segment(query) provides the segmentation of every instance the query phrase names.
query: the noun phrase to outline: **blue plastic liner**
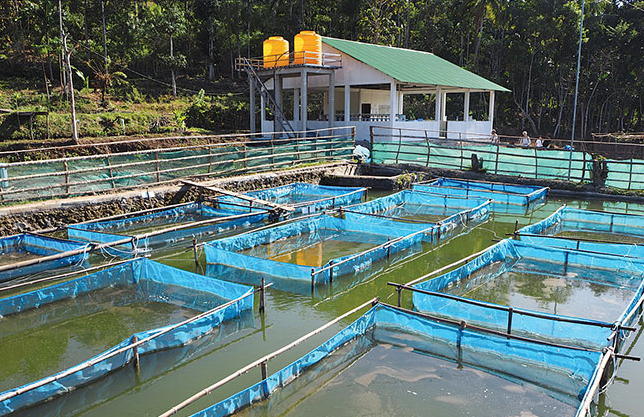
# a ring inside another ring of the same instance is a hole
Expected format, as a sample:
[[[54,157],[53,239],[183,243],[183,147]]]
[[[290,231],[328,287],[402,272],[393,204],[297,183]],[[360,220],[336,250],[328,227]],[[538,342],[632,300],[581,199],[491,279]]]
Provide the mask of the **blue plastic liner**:
[[[2,255],[21,254],[19,253],[38,255],[43,257],[72,251],[82,249],[89,249],[88,243],[83,243],[31,234],[27,233],[1,238],[0,239],[0,248]],[[88,258],[88,251],[54,260],[6,271],[0,273],[0,282],[26,275],[33,274],[56,268],[82,264]]]
[[[206,334],[220,325],[223,321],[238,318],[243,310],[252,310],[253,304],[252,287],[218,280],[171,267],[143,258],[139,258],[80,278],[11,297],[0,299],[0,316],[15,314],[60,300],[75,297],[80,294],[112,286],[132,285],[136,286],[137,292],[147,299],[174,304],[201,311],[208,311],[226,302],[248,295],[244,298],[231,305],[179,327],[139,346],[138,351],[140,355],[166,349],[182,346]],[[133,359],[134,351],[128,350],[115,356],[55,381],[0,402],[0,415],[4,415],[42,402],[99,379],[127,365]],[[168,327],[162,327],[136,333],[117,345],[77,366],[81,366],[95,358],[99,358],[135,342],[134,338],[141,340],[162,331]],[[164,291],[170,285],[184,289],[181,293],[175,291]],[[21,388],[21,387],[0,393],[0,397]]]
[[[521,205],[528,205],[547,196],[549,188],[543,187],[484,182],[465,180],[444,178],[440,178],[433,182],[428,184],[413,184],[413,190],[443,194],[453,196],[485,198],[494,200],[495,203],[499,203]]]
[[[482,370],[513,380],[522,380],[542,385],[578,398],[582,397],[600,361],[601,352],[576,350],[560,347],[554,347],[526,341],[521,341],[460,328],[451,324],[442,323],[385,305],[378,304],[354,322],[312,351],[256,384],[193,415],[200,417],[219,417],[228,416],[267,398],[296,378],[304,377],[308,369],[324,360],[335,350],[353,339],[364,337],[370,332],[380,329],[418,335],[427,338],[430,348],[433,340],[435,344],[448,345],[452,349],[443,350],[439,353],[446,355],[448,360],[455,360],[459,355],[462,362]]]
[[[475,198],[462,198],[436,194],[429,194],[407,190],[403,190],[397,193],[354,206],[346,208],[352,212],[346,212],[346,219],[362,218],[364,216],[356,216],[354,212],[359,212],[367,214],[376,214],[402,218],[415,216],[432,215],[447,213],[445,218],[436,223],[426,223],[436,225],[436,233],[442,236],[459,226],[486,220],[489,216],[491,200]],[[432,241],[433,235],[426,235],[424,241]],[[377,221],[372,217],[372,221]]]
[[[612,278],[610,271],[624,273],[631,278],[627,281],[615,281],[614,286],[633,289],[634,294],[631,300],[624,305],[624,311],[613,323],[584,319],[586,322],[610,326],[602,327],[589,324],[565,322],[554,320],[566,316],[544,313],[545,318],[526,315],[516,308],[512,315],[512,333],[527,335],[565,343],[600,348],[608,344],[607,339],[614,330],[610,328],[613,324],[630,325],[623,320],[632,310],[644,291],[644,259],[630,258],[542,246],[506,239],[494,245],[483,254],[462,266],[447,273],[415,285],[415,288],[435,292],[445,292],[478,271],[494,264],[499,265],[496,269],[477,277],[469,286],[479,285],[511,269],[518,260],[546,261],[559,268],[574,267],[588,270],[593,269],[606,270],[605,278],[608,283]],[[499,304],[483,302],[484,305],[474,305],[465,302],[466,298],[462,297],[450,299],[438,296],[413,292],[413,304],[415,309],[432,314],[459,320],[503,331],[507,329],[509,312],[497,308]]]
[[[403,223],[385,219],[375,219],[369,216],[358,215],[349,219],[341,219],[324,215],[305,219],[278,226],[250,232],[205,243],[204,248],[207,263],[260,273],[267,277],[277,277],[282,279],[319,284],[328,282],[332,272],[333,277],[360,272],[370,267],[373,261],[408,248],[422,241],[425,233],[432,234],[435,226],[424,224]],[[327,235],[341,234],[344,240],[353,239],[357,242],[372,243],[374,247],[385,244],[391,238],[391,243],[355,257],[358,253],[335,258],[320,267],[286,263],[238,252],[255,248],[262,245],[273,244],[283,239],[294,237],[298,239],[297,246],[303,248],[319,243]]]
[[[308,214],[324,209],[359,203],[362,199],[366,190],[365,188],[349,187],[329,186],[304,183],[293,183],[286,185],[267,189],[248,192],[244,193],[244,195],[279,204],[288,205],[296,208],[296,212]],[[232,196],[219,197],[220,207],[226,207],[226,202],[241,205],[249,205],[249,202]]]
[[[67,227],[68,236],[73,239],[98,243],[108,243],[122,240],[134,236],[128,230],[147,226],[161,228],[170,228],[179,223],[193,222],[211,218],[214,219],[249,213],[249,209],[231,208],[223,208],[217,209],[203,203],[189,203],[182,206],[138,216],[119,219],[93,222],[71,225]],[[259,213],[255,215],[213,224],[208,224],[167,232],[162,234],[138,239],[114,249],[105,249],[112,254],[127,256],[133,251],[138,249],[145,250],[149,247],[170,244],[180,240],[211,233],[217,233],[232,228],[262,222],[267,218],[267,213]],[[197,215],[199,220],[194,220]]]

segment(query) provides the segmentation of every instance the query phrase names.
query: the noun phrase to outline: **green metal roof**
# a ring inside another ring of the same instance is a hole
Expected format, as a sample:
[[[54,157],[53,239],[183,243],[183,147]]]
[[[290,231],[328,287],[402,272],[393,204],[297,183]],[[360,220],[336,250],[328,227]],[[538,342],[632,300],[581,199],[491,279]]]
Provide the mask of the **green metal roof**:
[[[323,37],[322,42],[384,73],[401,82],[416,84],[424,84],[474,89],[491,90],[508,92],[509,90],[480,76],[475,74],[431,53],[358,42],[334,38]]]

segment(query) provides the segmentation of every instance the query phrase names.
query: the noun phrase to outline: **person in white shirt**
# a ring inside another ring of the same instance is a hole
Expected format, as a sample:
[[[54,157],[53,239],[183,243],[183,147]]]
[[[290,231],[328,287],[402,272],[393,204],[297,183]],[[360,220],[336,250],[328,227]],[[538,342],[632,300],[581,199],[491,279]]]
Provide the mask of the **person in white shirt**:
[[[535,145],[536,148],[543,148],[543,141],[541,136],[538,136],[540,137],[536,140]]]
[[[492,144],[498,144],[499,142],[499,137],[495,129],[494,128],[491,132],[490,140]]]
[[[523,131],[522,134],[522,136],[520,140],[519,145],[525,147],[529,147],[531,142],[530,139],[530,138],[527,133],[527,131]]]

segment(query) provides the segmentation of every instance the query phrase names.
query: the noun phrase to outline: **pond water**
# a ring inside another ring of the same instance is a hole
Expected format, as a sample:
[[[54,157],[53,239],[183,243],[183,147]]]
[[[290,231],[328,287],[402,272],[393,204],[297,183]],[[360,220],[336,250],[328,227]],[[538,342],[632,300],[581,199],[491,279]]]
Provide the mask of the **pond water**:
[[[225,337],[213,340],[206,346],[195,350],[148,378],[137,377],[130,366],[114,374],[109,379],[112,389],[97,391],[102,385],[90,386],[18,415],[131,416],[156,416],[207,386],[225,377],[249,363],[279,348],[375,296],[388,303],[396,304],[396,293],[386,282],[404,283],[485,248],[515,230],[515,219],[521,227],[547,217],[563,204],[574,207],[643,214],[644,206],[638,204],[572,200],[551,198],[547,203],[523,212],[491,215],[487,221],[467,229],[462,233],[437,245],[422,244],[423,251],[392,263],[384,262],[377,272],[351,286],[329,286],[325,299],[270,288],[267,292],[265,317],[255,313],[254,324]],[[644,406],[636,400],[644,384],[644,374],[641,363],[624,361],[614,382],[600,398],[598,416],[644,416]],[[255,369],[219,389],[178,413],[183,416],[192,414],[253,384],[260,379],[260,369]],[[280,369],[318,345],[359,316],[360,312],[335,325],[304,343],[269,362],[269,373]],[[373,411],[375,402],[364,397],[362,403],[350,401],[342,389],[330,389],[324,392],[325,405],[345,404],[347,415],[359,415],[363,402]],[[178,248],[173,252],[153,253],[152,258],[173,266],[193,271],[197,270],[190,248]],[[506,394],[499,381],[493,383],[487,377],[481,379],[481,385],[473,385],[479,395],[489,384],[494,395],[488,404],[484,398],[476,404],[499,405]],[[639,329],[630,339],[631,343],[623,353],[644,356],[644,343]],[[363,364],[376,364],[377,352],[408,357],[408,353],[378,348]],[[529,394],[525,400],[539,406],[548,415],[553,409],[552,404],[540,403],[540,396]],[[142,358],[142,371],[160,361],[163,356],[155,354]],[[456,370],[444,369],[447,387],[454,383]],[[418,403],[404,413],[411,415],[417,410],[427,415],[418,398]],[[408,362],[404,359],[399,366],[412,372],[416,358]],[[403,307],[411,307],[411,295],[404,294]],[[489,413],[475,408],[474,415],[497,415],[494,410]],[[468,408],[453,408],[450,415],[457,415]],[[369,371],[356,369],[353,380]],[[516,415],[523,409],[531,409],[517,404]],[[371,199],[382,194],[369,192]],[[0,368],[10,366],[4,359]],[[437,367],[439,363],[433,360],[430,366]],[[386,413],[386,403],[379,410]],[[205,266],[203,254],[200,263]]]
[[[198,311],[162,302],[143,299],[134,288],[118,286],[94,291],[51,303],[15,314],[2,317],[0,321],[0,355],[2,362],[0,369],[0,390],[10,389],[65,369],[90,358],[119,343],[126,338],[137,332],[179,322],[195,315]]]

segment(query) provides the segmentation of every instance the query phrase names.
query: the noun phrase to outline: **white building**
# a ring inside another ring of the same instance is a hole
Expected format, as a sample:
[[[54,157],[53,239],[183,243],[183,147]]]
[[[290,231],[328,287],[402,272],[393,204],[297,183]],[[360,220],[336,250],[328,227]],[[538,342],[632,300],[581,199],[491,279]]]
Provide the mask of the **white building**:
[[[356,140],[369,140],[370,125],[397,128],[420,129],[419,136],[427,133],[432,137],[463,138],[489,137],[494,122],[494,99],[496,91],[505,92],[509,90],[437,56],[431,53],[322,37],[322,54],[314,57],[316,64],[292,65],[265,69],[261,60],[238,60],[238,68],[250,69],[251,95],[251,107],[255,108],[255,85],[267,88],[261,96],[261,132],[266,133],[292,129],[296,131],[337,126],[356,126]],[[280,107],[288,124],[281,119],[279,109],[272,112],[278,115],[269,120],[265,108],[273,103]],[[251,133],[256,129],[255,112],[251,110]],[[310,53],[306,52],[306,61],[310,61]]]

